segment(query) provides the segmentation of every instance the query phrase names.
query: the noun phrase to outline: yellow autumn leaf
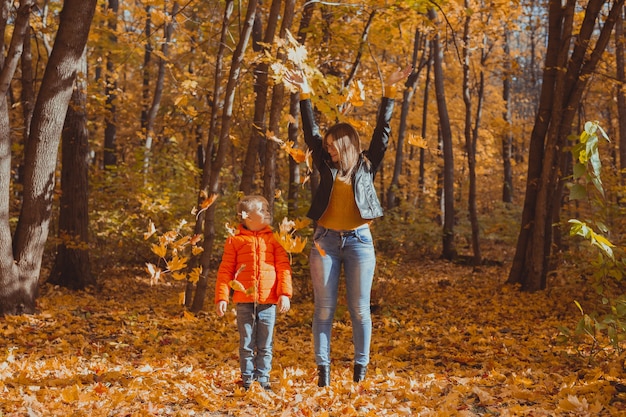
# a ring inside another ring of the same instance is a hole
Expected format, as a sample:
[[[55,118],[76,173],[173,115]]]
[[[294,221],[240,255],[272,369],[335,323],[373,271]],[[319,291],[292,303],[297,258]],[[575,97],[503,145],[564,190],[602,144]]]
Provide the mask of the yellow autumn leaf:
[[[246,289],[241,282],[240,282],[235,279],[229,282],[229,286],[234,290],[237,291],[246,292]]]
[[[158,256],[160,258],[165,258],[165,257],[167,253],[167,248],[165,244],[163,243],[158,244],[160,245],[154,244],[151,247],[152,252]]]
[[[422,136],[413,134],[409,134],[407,140],[407,141],[410,145],[425,149],[428,147],[427,142]]]
[[[308,218],[304,218],[302,219],[298,219],[294,220],[294,226],[293,226],[295,230],[300,230],[305,228],[309,226],[311,222],[312,221]]]
[[[314,242],[315,246],[322,257],[326,256],[326,254],[322,247],[320,246],[318,242]]]
[[[179,95],[181,96],[176,97],[174,102],[176,106],[185,106],[188,102],[188,98],[186,94]]]
[[[179,301],[179,305],[185,305],[185,303],[186,297],[185,292],[181,292],[177,295],[179,295],[178,300]]]
[[[75,384],[74,384],[62,390],[61,395],[62,400],[67,403],[72,403],[79,400],[80,390],[80,388]]]
[[[180,250],[189,243],[190,239],[190,237],[189,236],[185,236],[172,243],[171,246],[172,250],[176,251]]]
[[[199,246],[193,246],[192,249],[192,255],[196,256],[204,251],[204,248]]]
[[[189,274],[189,278],[188,278],[190,283],[195,284],[199,281],[200,276],[202,268],[200,267],[195,267],[197,268],[193,268],[191,272]]]
[[[172,272],[180,270],[186,267],[187,257],[180,257],[176,255],[174,255],[171,260],[169,260],[166,264],[169,271]]]
[[[184,312],[183,310],[183,319],[190,321],[196,321],[197,319],[197,317],[189,311],[185,310]]]
[[[187,276],[185,273],[175,272],[171,274],[173,279],[178,281],[185,280]]]

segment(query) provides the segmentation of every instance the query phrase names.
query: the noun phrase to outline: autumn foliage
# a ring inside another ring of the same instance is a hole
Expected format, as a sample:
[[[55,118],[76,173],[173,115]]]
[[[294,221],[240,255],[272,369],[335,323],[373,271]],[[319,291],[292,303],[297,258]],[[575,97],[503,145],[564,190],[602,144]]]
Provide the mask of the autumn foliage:
[[[111,270],[99,289],[78,296],[64,289],[44,284],[37,316],[6,317],[0,324],[4,342],[0,358],[0,416],[348,416],[610,416],[626,412],[626,382],[623,377],[622,358],[601,349],[591,357],[585,345],[557,344],[560,324],[577,321],[579,314],[573,299],[586,303],[585,282],[560,275],[553,278],[550,291],[528,294],[502,284],[503,268],[496,266],[475,269],[425,258],[416,263],[396,263],[381,258],[374,289],[372,362],[367,380],[359,385],[351,382],[351,334],[346,304],[340,301],[333,336],[332,384],[326,388],[317,388],[311,336],[312,300],[296,296],[290,312],[277,318],[274,367],[271,376],[273,392],[266,392],[255,384],[247,393],[239,387],[238,335],[233,311],[220,320],[210,309],[195,316],[184,313],[177,300],[181,282],[164,279],[152,286],[144,271]]]

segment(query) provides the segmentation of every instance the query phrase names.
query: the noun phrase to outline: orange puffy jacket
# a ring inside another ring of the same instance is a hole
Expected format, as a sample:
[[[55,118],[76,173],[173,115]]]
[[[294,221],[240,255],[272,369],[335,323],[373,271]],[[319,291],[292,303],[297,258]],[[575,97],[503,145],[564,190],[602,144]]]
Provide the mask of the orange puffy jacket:
[[[280,295],[292,297],[292,284],[291,269],[288,254],[274,236],[272,230],[269,226],[257,232],[253,232],[247,229],[240,224],[235,235],[228,238],[225,244],[222,259],[218,270],[215,294],[215,303],[222,301],[228,301],[231,287],[230,282],[240,270],[236,278],[247,291],[234,290],[233,303],[251,303],[256,301],[261,304],[276,304]]]

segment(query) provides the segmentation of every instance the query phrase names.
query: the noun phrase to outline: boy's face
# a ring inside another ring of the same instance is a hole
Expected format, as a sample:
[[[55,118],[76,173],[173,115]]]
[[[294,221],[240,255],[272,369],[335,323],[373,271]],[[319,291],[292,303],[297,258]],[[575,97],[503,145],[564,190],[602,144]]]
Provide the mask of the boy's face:
[[[270,217],[270,213],[264,203],[258,202],[255,207],[248,212],[242,212],[242,216],[245,227],[249,230],[253,231],[257,231],[262,229],[269,225]]]

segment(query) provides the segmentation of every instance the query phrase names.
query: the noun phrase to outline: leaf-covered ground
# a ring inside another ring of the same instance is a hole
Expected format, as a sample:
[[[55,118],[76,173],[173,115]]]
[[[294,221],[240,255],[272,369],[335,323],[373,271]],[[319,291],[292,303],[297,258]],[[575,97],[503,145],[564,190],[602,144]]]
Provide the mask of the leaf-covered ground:
[[[233,312],[221,319],[213,313],[211,301],[206,303],[206,312],[194,317],[183,313],[178,301],[179,287],[166,283],[150,287],[144,272],[121,271],[103,279],[101,290],[77,294],[47,285],[42,286],[39,315],[0,319],[0,416],[477,416],[595,416],[626,415],[624,368],[617,358],[600,354],[591,359],[555,342],[559,325],[573,326],[580,314],[573,301],[583,297],[581,286],[554,277],[549,291],[527,295],[503,284],[508,270],[496,267],[471,268],[438,261],[425,261],[413,264],[382,263],[374,291],[374,334],[371,365],[367,380],[359,385],[351,382],[351,333],[345,304],[339,306],[333,338],[332,384],[325,388],[317,388],[310,329],[313,304],[304,297],[295,297],[289,314],[278,317],[271,393],[255,385],[247,393],[238,388],[238,339]]]

